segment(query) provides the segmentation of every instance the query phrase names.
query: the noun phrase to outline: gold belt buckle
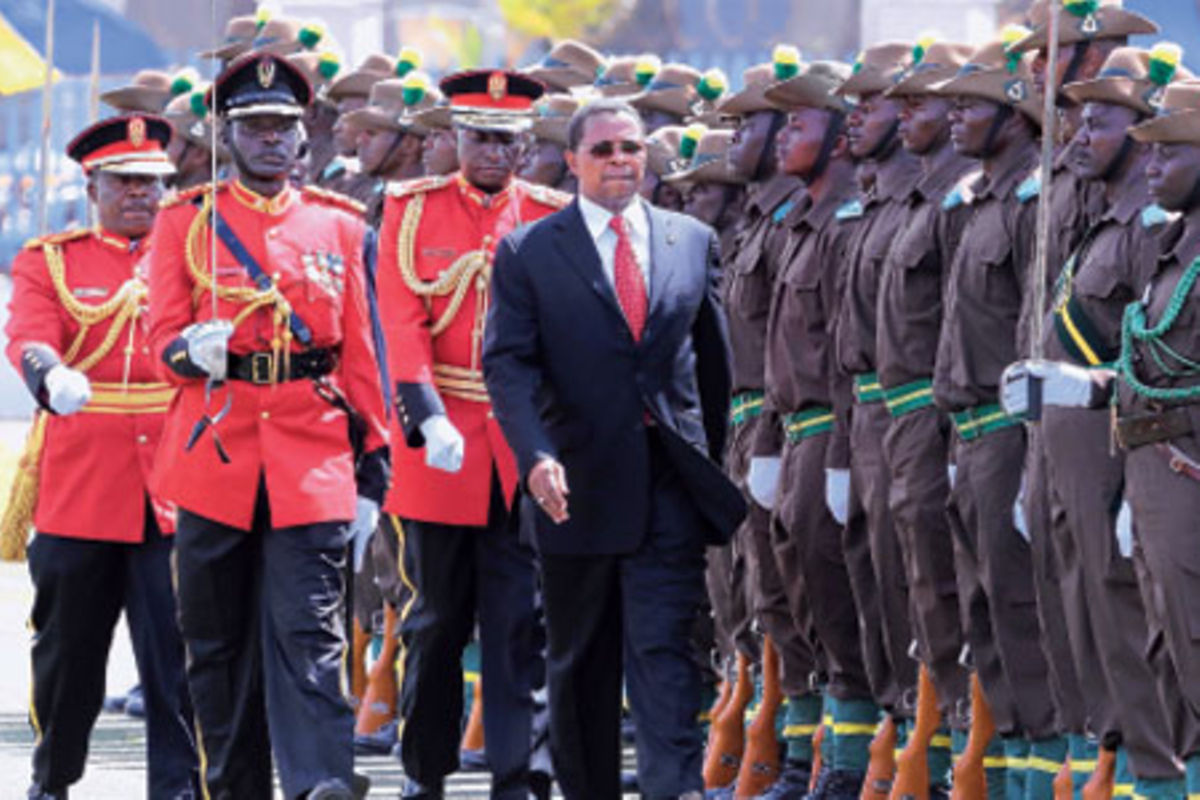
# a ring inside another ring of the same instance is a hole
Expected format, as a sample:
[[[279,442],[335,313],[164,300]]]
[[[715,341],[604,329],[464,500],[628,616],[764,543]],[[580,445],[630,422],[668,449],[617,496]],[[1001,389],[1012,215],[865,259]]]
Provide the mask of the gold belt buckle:
[[[268,385],[274,382],[275,371],[274,368],[274,359],[271,353],[256,352],[251,355],[251,371],[250,379],[252,384],[259,385]]]

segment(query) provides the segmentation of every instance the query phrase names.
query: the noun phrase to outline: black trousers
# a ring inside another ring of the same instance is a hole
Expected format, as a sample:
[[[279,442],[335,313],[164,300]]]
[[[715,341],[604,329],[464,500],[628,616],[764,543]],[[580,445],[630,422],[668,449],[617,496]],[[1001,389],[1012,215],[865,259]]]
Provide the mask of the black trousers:
[[[230,527],[180,509],[176,547],[180,622],[189,657],[187,674],[195,706],[207,799],[268,800],[272,797],[271,762],[272,751],[286,799],[301,797],[321,780],[340,779],[349,787],[353,770],[353,714],[341,686],[344,639],[345,568],[347,527],[338,521],[283,528],[272,528],[265,487],[261,486],[251,531]]]
[[[435,785],[457,769],[463,710],[462,654],[478,619],[483,689],[483,717],[488,765],[493,774],[492,798],[528,798],[530,758],[534,740],[532,729],[534,672],[538,654],[535,632],[535,570],[532,550],[520,542],[516,516],[508,513],[498,481],[493,481],[488,527],[455,526],[408,520],[402,522],[401,552],[414,595],[402,612],[401,759],[406,774],[424,784]]]
[[[705,557],[700,517],[679,478],[665,458],[655,433],[650,432],[653,487],[649,529],[638,550],[628,555],[541,556],[548,640],[551,748],[557,780],[567,800],[620,798],[620,721],[623,676],[635,724],[639,784],[645,798],[666,798],[702,788],[703,741],[698,719],[701,703],[701,672],[691,655],[690,634],[705,597]]]
[[[31,721],[36,737],[33,755],[33,780],[49,790],[64,789],[83,775],[91,730],[102,705],[106,683],[106,668],[113,632],[123,608],[128,618],[131,641],[145,697],[147,737],[147,798],[193,798],[197,790],[197,759],[192,734],[192,715],[184,672],[184,651],[177,624],[170,569],[171,539],[162,536],[152,513],[147,506],[145,538],[141,544],[102,542],[38,533],[28,550],[28,565],[36,593],[30,621],[34,632],[32,650],[33,683]]]

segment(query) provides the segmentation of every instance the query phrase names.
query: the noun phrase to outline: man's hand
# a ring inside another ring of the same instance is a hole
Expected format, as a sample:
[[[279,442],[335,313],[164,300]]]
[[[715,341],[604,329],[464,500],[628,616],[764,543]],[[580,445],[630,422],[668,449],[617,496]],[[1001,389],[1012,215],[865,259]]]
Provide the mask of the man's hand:
[[[356,516],[350,526],[349,532],[353,543],[353,564],[355,573],[360,572],[368,544],[378,525],[380,514],[379,504],[373,500],[358,495],[356,502]]]
[[[1009,365],[1004,371],[1001,378],[1000,399],[1002,407],[1010,416],[1021,416],[1028,413],[1030,405],[1031,378],[1040,380],[1041,404],[1064,407],[1077,407],[1086,408],[1092,406],[1093,388],[1092,372],[1084,368],[1061,362],[1034,360],[1024,360]]]
[[[87,403],[91,396],[90,384],[87,377],[83,373],[59,363],[46,373],[44,383],[48,396],[48,404],[55,413],[65,416],[76,413]]]
[[[1012,520],[1013,526],[1027,542],[1031,542],[1031,538],[1025,514],[1024,506],[1026,491],[1026,485],[1024,475],[1022,478],[1019,491],[1012,508]]]
[[[769,510],[773,509],[776,497],[781,461],[779,457],[760,456],[751,458],[747,476],[747,488],[753,500],[764,509]]]
[[[569,519],[567,500],[569,493],[564,467],[557,461],[546,456],[532,468],[527,481],[529,492],[541,509],[557,524],[561,523]]]
[[[425,439],[425,460],[428,467],[455,474],[461,469],[464,456],[464,440],[460,432],[443,413],[429,417],[420,424],[420,430]]]
[[[214,319],[203,322],[194,323],[184,328],[180,335],[187,344],[188,359],[199,368],[218,381],[223,381],[226,377],[228,362],[228,342],[234,330],[231,320]]]
[[[826,502],[828,509],[835,520],[840,525],[845,525],[848,519],[850,483],[850,470],[826,468]]]

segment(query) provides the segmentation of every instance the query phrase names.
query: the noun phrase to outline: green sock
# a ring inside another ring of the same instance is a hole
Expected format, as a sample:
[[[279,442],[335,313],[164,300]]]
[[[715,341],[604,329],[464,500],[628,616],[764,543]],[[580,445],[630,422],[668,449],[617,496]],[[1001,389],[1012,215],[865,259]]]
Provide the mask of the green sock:
[[[811,763],[814,756],[812,744],[812,738],[821,722],[821,698],[819,694],[789,697],[785,705],[785,722],[782,735],[787,747],[787,760]]]
[[[1114,788],[1114,797],[1131,797],[1134,789],[1135,780],[1129,766],[1127,753],[1125,747],[1118,747],[1117,754]]]
[[[826,770],[833,769],[834,759],[834,742],[835,738],[834,727],[834,715],[836,707],[838,701],[826,693],[823,697],[821,723],[824,730],[820,748],[823,765]]]
[[[1194,754],[1186,757],[1186,789],[1189,798],[1195,795],[1200,795],[1200,754]]]
[[[1025,783],[1030,745],[1029,741],[1018,737],[1003,739],[1003,746],[1005,761],[1005,775],[1006,797],[1010,800],[1015,800],[1025,797]]]
[[[880,721],[880,710],[872,700],[837,700],[834,713],[834,755],[833,768],[841,771],[864,772],[869,764],[869,745]]]
[[[744,723],[747,727],[754,719],[761,703],[762,693],[762,679],[760,670],[754,670],[752,674],[754,686],[754,690],[751,702],[747,706],[744,713]]]
[[[913,725],[913,721],[894,716],[893,721],[897,731],[896,744],[894,750],[894,757],[898,757],[900,753],[907,745],[912,733]]]
[[[1072,794],[1074,799],[1079,800],[1082,796],[1082,789],[1096,768],[1098,753],[1098,745],[1096,741],[1085,736],[1072,733],[1069,737],[1069,750],[1071,761],[1072,783]]]
[[[1026,775],[1025,797],[1031,800],[1040,800],[1053,797],[1053,782],[1068,754],[1069,742],[1066,736],[1057,736],[1033,741],[1030,747]]]
[[[952,735],[948,728],[939,728],[931,740],[927,755],[927,762],[929,770],[931,786],[949,787],[951,778],[952,752]],[[965,731],[963,740],[965,745]]]
[[[989,800],[1005,800],[1006,796],[1005,781],[1006,765],[1005,746],[1003,741],[997,736],[993,736],[985,751],[984,766],[987,791]]]
[[[1185,782],[1183,778],[1173,779],[1139,779],[1135,781],[1134,797],[1140,800],[1171,800],[1186,796]]]

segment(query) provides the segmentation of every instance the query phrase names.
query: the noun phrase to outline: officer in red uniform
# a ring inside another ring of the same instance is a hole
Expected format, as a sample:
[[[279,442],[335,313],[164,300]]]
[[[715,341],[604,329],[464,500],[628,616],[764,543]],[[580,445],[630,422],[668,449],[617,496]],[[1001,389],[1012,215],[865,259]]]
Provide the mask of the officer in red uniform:
[[[519,73],[479,71],[450,76],[440,83],[454,114],[461,170],[393,186],[386,202],[381,232],[378,286],[390,376],[395,383],[394,479],[384,510],[403,518],[405,568],[416,594],[402,618],[401,757],[409,783],[402,797],[441,797],[443,778],[457,768],[462,697],[461,655],[477,618],[480,627],[485,736],[494,797],[527,797],[529,787],[531,684],[534,655],[534,569],[531,549],[520,541],[512,504],[518,477],[515,460],[493,416],[481,369],[481,352],[494,245],[515,228],[548,215],[568,202],[566,195],[513,178],[519,154],[518,134],[528,125],[532,103],[543,91],[540,83]]]
[[[19,481],[8,511],[30,509],[37,532],[27,552],[34,587],[31,720],[35,735],[31,798],[63,798],[84,771],[90,732],[103,701],[106,664],[114,628],[123,609],[129,618],[134,653],[144,689],[147,726],[148,798],[191,798],[196,788],[196,758],[185,676],[183,646],[176,623],[169,564],[174,518],[173,507],[148,490],[153,458],[172,388],[157,381],[155,364],[147,344],[144,236],[151,230],[162,189],[160,177],[174,172],[165,150],[171,134],[169,124],[157,116],[138,115],[109,118],[76,136],[67,153],[83,166],[99,226],[32,240],[14,261],[7,352],[40,406],[26,456],[28,463],[40,464],[40,484]],[[23,540],[29,520],[11,518]]]
[[[224,137],[238,171],[236,180],[182,194],[162,212],[156,231],[152,276],[151,339],[169,380],[180,386],[168,413],[155,473],[156,486],[180,508],[176,551],[181,629],[189,652],[188,677],[195,703],[207,798],[270,797],[272,751],[286,798],[344,800],[366,792],[361,785],[351,794],[353,714],[340,685],[344,640],[344,578],[347,537],[374,528],[386,479],[386,425],[364,285],[362,258],[363,223],[347,201],[316,189],[297,190],[287,183],[301,143],[299,120],[312,95],[305,76],[280,57],[252,52],[232,62],[216,81],[208,100],[224,123]]]

